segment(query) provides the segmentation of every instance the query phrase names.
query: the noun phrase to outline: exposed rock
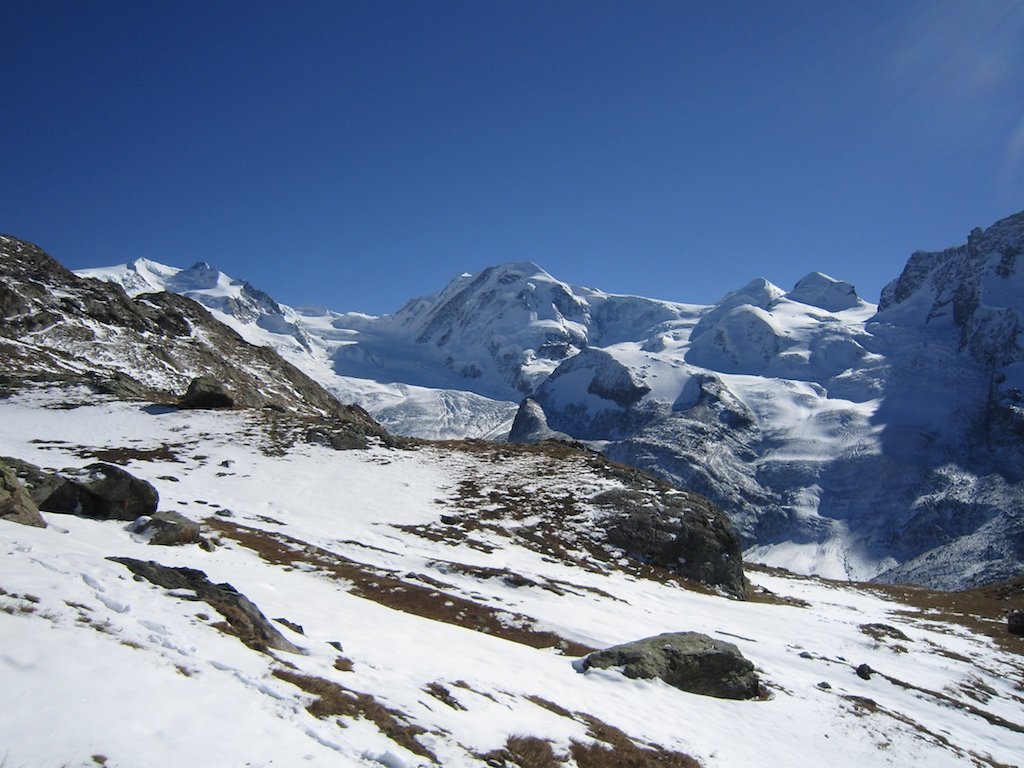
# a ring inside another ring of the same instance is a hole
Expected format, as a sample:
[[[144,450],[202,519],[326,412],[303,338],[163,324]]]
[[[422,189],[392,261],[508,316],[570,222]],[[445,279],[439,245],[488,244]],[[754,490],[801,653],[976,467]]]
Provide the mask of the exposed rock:
[[[0,518],[12,522],[35,527],[47,527],[34,500],[16,476],[12,469],[0,461]]]
[[[332,429],[323,427],[313,427],[306,432],[306,442],[313,444],[326,446],[336,450],[351,450],[364,449],[368,447],[367,436],[356,430],[345,428]]]
[[[155,513],[159,500],[158,492],[149,482],[137,478],[121,468],[96,462],[79,471],[65,471],[79,491],[77,502],[79,509],[69,510],[88,517],[132,521],[139,517]],[[47,505],[40,505],[41,510],[49,509]]]
[[[592,499],[595,504],[615,511],[604,523],[608,543],[625,551],[629,557],[664,567],[680,575],[723,590],[740,599],[745,595],[746,583],[743,574],[741,544],[727,517],[709,502],[695,495],[680,492],[663,494],[654,497],[640,490],[618,489],[600,494]]]
[[[235,398],[228,392],[223,383],[210,376],[200,376],[192,380],[183,396],[178,400],[179,407],[189,409],[205,409],[228,408],[235,407]]]
[[[619,667],[627,678],[658,679],[687,692],[729,699],[751,699],[759,694],[759,680],[750,661],[746,659],[735,645],[694,632],[664,634],[616,646],[590,654],[584,659],[583,668],[605,668]]]
[[[152,517],[139,517],[131,527],[131,531],[148,537],[148,544],[167,546],[202,543],[201,529],[199,524],[174,511],[158,511]]]
[[[508,442],[519,443],[527,443],[540,442],[551,439],[569,441],[573,440],[568,435],[553,430],[549,427],[542,407],[533,398],[525,398],[521,403],[514,419],[508,438]]]
[[[12,457],[0,457],[1,461],[10,468],[24,487],[37,507],[46,511],[75,514],[74,508],[78,494],[73,482],[55,472],[42,469],[37,466]]]
[[[197,599],[207,603],[225,618],[232,631],[243,643],[256,650],[266,653],[269,648],[298,654],[301,650],[288,641],[270,622],[254,603],[228,583],[213,584],[202,570],[190,568],[165,566],[153,561],[145,561],[124,557],[110,557],[111,561],[124,565],[137,576],[165,589],[194,591]]]
[[[39,509],[44,512],[79,515],[92,518],[133,521],[140,517],[153,515],[156,511],[159,499],[158,491],[148,482],[135,477],[121,468],[107,464],[95,463],[80,469],[65,469],[58,473],[42,469],[29,463],[10,458],[2,458],[4,462],[12,468]]]
[[[1016,610],[1009,614],[1007,621],[1007,629],[1010,634],[1021,636],[1024,636],[1024,611]]]

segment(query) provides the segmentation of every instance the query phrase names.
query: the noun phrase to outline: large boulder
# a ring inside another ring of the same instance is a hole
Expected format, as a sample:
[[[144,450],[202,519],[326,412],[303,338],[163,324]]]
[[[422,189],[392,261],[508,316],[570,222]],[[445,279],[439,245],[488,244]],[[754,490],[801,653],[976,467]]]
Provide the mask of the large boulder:
[[[664,634],[616,646],[590,654],[583,660],[583,668],[619,668],[627,678],[658,679],[684,691],[726,699],[751,699],[759,694],[759,680],[750,661],[746,659],[735,645],[694,632]]]
[[[72,514],[98,519],[133,521],[139,517],[153,515],[156,511],[159,499],[158,491],[148,482],[137,478],[121,468],[103,463],[93,463],[81,469],[66,469],[59,472],[47,471],[27,462],[9,458],[2,458],[23,484],[32,500],[41,511],[62,514]]]
[[[193,591],[197,597],[191,599],[204,601],[224,617],[232,633],[248,646],[262,652],[272,649],[295,653],[301,652],[299,648],[286,639],[271,623],[254,603],[228,583],[213,584],[202,570],[184,567],[170,567],[154,562],[125,557],[110,557],[109,560],[123,565],[139,578],[166,589]]]
[[[68,511],[91,518],[133,521],[139,517],[155,514],[159,500],[158,493],[152,484],[136,477],[116,466],[100,463],[93,463],[81,470],[64,470],[78,494],[76,506],[69,510],[51,510],[56,511]],[[45,511],[50,507],[45,503],[39,507]]]
[[[236,404],[235,399],[220,381],[210,376],[200,376],[191,381],[185,393],[179,400],[179,407],[189,409],[206,409],[231,408]]]
[[[1009,615],[1007,619],[1007,629],[1009,633],[1020,636],[1024,636],[1024,611],[1018,610],[1014,610]]]
[[[46,527],[45,523],[34,500],[16,476],[11,468],[0,462],[0,519],[35,527]]]

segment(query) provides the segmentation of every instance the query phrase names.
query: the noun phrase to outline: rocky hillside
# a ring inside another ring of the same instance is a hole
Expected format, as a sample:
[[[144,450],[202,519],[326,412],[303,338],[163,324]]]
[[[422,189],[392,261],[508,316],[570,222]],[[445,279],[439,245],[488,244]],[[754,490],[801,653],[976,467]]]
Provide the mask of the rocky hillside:
[[[318,384],[281,358],[271,347],[251,345],[194,301],[174,293],[151,293],[131,299],[118,284],[76,276],[34,245],[6,236],[0,236],[0,347],[3,357],[1,374],[8,387],[27,381],[85,382],[98,391],[168,403],[183,395],[193,378],[210,375],[222,384],[238,406],[266,407],[278,412],[337,421],[361,433],[382,434],[380,427],[360,409],[342,405]]]

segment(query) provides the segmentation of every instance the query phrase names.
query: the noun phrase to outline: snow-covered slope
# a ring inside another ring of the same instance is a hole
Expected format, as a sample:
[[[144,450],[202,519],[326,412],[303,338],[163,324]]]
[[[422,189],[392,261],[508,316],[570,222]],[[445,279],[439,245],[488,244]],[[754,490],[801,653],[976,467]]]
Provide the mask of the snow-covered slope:
[[[154,546],[119,522],[46,514],[49,528],[29,528],[0,519],[0,688],[10,704],[0,722],[3,761],[7,766],[271,765],[504,768],[688,765],[683,754],[710,768],[758,765],[909,766],[1014,765],[1024,763],[1020,639],[1006,635],[997,594],[941,595],[834,583],[761,570],[748,573],[756,588],[747,602],[690,590],[664,573],[598,557],[583,535],[573,547],[543,532],[585,531],[601,512],[588,498],[623,485],[582,453],[469,442],[457,446],[338,451],[299,440],[255,411],[192,412],[151,408],[75,387],[23,387],[0,400],[0,453],[58,469],[113,457],[159,490],[161,506],[200,521],[213,546]],[[710,698],[609,670],[578,671],[574,663],[587,649],[678,630],[696,630],[735,644],[755,664],[766,690],[762,700],[733,701]],[[195,591],[154,587],[111,556],[192,568],[245,594],[301,652],[261,651],[246,646]]]

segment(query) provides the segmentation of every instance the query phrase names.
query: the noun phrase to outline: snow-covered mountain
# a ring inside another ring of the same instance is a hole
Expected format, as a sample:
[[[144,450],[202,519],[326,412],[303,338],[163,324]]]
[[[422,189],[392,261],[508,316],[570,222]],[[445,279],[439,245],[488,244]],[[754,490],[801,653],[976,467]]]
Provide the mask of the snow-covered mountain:
[[[811,272],[788,292],[759,277],[709,307],[612,294],[563,283],[527,261],[460,276],[438,293],[414,300],[394,314],[381,317],[292,309],[248,296],[265,296],[202,265],[183,272],[145,262],[95,272],[137,291],[149,287],[185,291],[254,342],[274,345],[284,356],[344,400],[358,402],[396,433],[433,437],[510,437],[523,441],[557,437],[585,442],[612,458],[653,471],[676,485],[703,493],[728,511],[754,560],[838,578],[909,580],[948,588],[990,582],[1024,572],[1024,457],[1021,452],[1023,371],[1020,328],[1024,297],[1016,255],[1024,250],[1024,213],[972,233],[967,245],[937,254],[913,254],[902,276],[886,288],[878,307],[859,297],[850,283]]]

